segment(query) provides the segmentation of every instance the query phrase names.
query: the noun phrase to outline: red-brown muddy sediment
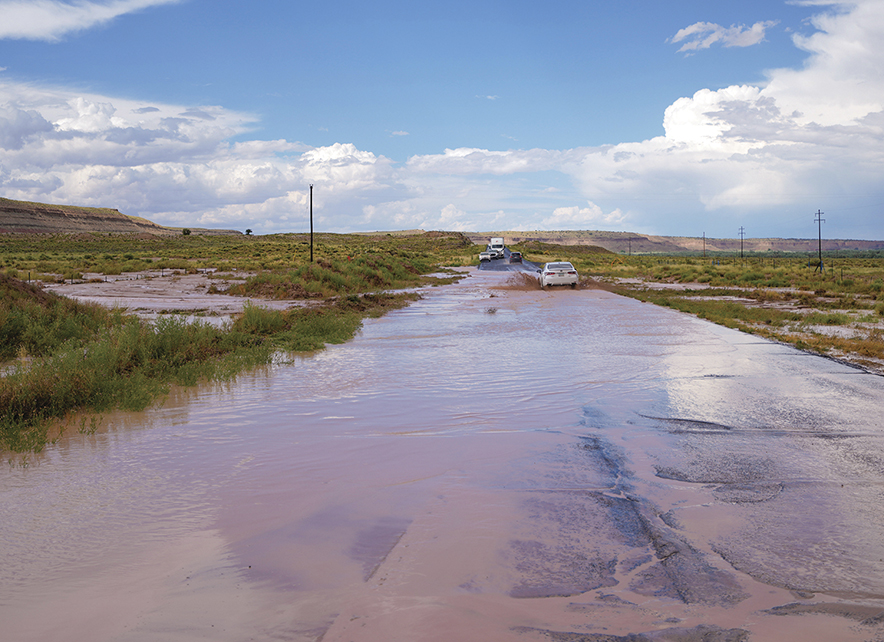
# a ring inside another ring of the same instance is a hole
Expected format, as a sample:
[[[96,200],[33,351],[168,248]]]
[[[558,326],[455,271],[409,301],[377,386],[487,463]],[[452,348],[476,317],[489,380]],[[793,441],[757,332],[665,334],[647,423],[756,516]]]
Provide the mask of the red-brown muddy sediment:
[[[884,519],[881,515],[883,379],[693,318],[598,290],[501,289],[508,275],[473,271],[460,284],[429,289],[421,302],[367,323],[361,335],[345,345],[239,377],[235,383],[174,391],[162,405],[142,413],[110,413],[93,436],[73,433],[22,465],[0,470],[0,619],[10,640],[218,640],[373,641],[406,640],[581,641],[868,640],[884,635]]]

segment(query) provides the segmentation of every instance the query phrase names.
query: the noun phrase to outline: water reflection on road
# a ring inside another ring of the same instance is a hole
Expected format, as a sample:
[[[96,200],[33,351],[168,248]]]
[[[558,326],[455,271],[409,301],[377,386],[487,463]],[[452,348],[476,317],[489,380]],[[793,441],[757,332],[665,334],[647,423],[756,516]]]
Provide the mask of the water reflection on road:
[[[242,377],[233,384],[175,392],[162,407],[143,413],[110,415],[96,436],[72,435],[23,467],[0,470],[0,621],[14,640],[591,640],[595,634],[681,640],[862,640],[884,635],[884,520],[881,516],[883,380],[830,361],[602,291],[496,289],[509,275],[474,271],[461,284],[428,290],[425,300],[368,324],[356,341]]]

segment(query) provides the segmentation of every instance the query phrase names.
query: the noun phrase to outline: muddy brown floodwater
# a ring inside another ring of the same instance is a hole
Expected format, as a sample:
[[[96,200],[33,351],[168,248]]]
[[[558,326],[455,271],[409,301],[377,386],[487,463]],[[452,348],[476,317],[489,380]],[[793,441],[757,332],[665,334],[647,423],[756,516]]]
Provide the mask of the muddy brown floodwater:
[[[174,391],[162,405],[144,412],[107,414],[95,435],[70,434],[24,465],[0,468],[0,638],[12,641],[391,641],[593,641],[884,640],[884,442],[884,379],[835,362],[600,290],[501,288],[512,275],[474,270],[460,284],[428,289],[424,300],[365,324],[363,333],[347,344],[241,376],[234,383]]]

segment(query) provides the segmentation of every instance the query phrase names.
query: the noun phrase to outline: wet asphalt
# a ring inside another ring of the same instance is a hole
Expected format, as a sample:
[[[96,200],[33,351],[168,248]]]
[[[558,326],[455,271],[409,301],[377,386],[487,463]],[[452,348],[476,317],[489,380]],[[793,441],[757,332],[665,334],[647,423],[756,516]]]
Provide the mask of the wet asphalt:
[[[354,341],[241,376],[233,383],[172,390],[163,404],[144,413],[110,413],[93,435],[75,432],[22,465],[0,471],[0,618],[10,639],[138,642],[155,639],[272,640],[490,640],[580,642],[791,640],[884,640],[884,380],[842,363],[598,290],[508,290],[504,273],[534,268],[503,259],[480,266],[457,285],[429,289],[421,302],[368,323]]]
[[[509,272],[524,272],[529,274],[533,274],[540,269],[540,265],[524,259],[519,262],[510,262],[511,249],[504,248],[504,258],[494,259],[487,261],[481,261],[478,266],[478,270],[500,272],[504,271]]]

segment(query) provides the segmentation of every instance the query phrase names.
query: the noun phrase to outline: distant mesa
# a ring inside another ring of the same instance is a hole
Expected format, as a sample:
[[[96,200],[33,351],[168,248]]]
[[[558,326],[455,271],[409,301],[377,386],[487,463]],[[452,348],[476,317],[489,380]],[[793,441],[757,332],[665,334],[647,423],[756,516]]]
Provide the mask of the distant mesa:
[[[652,254],[669,255],[709,253],[737,253],[741,252],[741,239],[722,239],[694,237],[657,236],[626,232],[594,231],[490,231],[477,233],[465,233],[474,243],[484,245],[492,237],[503,237],[507,245],[528,244],[535,242],[560,245],[596,246],[618,254]],[[743,251],[747,253],[769,253],[817,252],[820,239],[744,238],[742,242]],[[822,251],[861,251],[884,250],[884,241],[829,239],[821,239]]]
[[[0,234],[128,234],[162,236],[181,235],[185,229],[161,226],[143,218],[126,215],[115,209],[43,204],[0,198]],[[586,247],[585,251],[605,251],[620,254],[657,254],[662,255],[716,253],[739,254],[742,240],[692,237],[658,236],[627,232],[587,231],[509,231],[465,232],[460,235],[477,245],[485,245],[490,237],[503,237],[507,245],[521,244],[527,246],[542,244]],[[768,253],[817,252],[819,239],[743,238],[741,247],[745,253]],[[884,241],[822,239],[822,251],[863,251],[884,250]],[[242,235],[236,230],[203,228],[188,228],[193,235]],[[373,232],[368,234],[417,235],[449,234],[449,232],[426,232],[422,230],[402,230],[393,232]]]
[[[0,234],[87,234],[91,233],[114,234],[147,234],[155,236],[181,235],[184,229],[161,226],[143,218],[126,215],[115,209],[82,207],[66,205],[51,205],[0,198]],[[242,232],[231,230],[189,228],[193,235],[234,235]]]

